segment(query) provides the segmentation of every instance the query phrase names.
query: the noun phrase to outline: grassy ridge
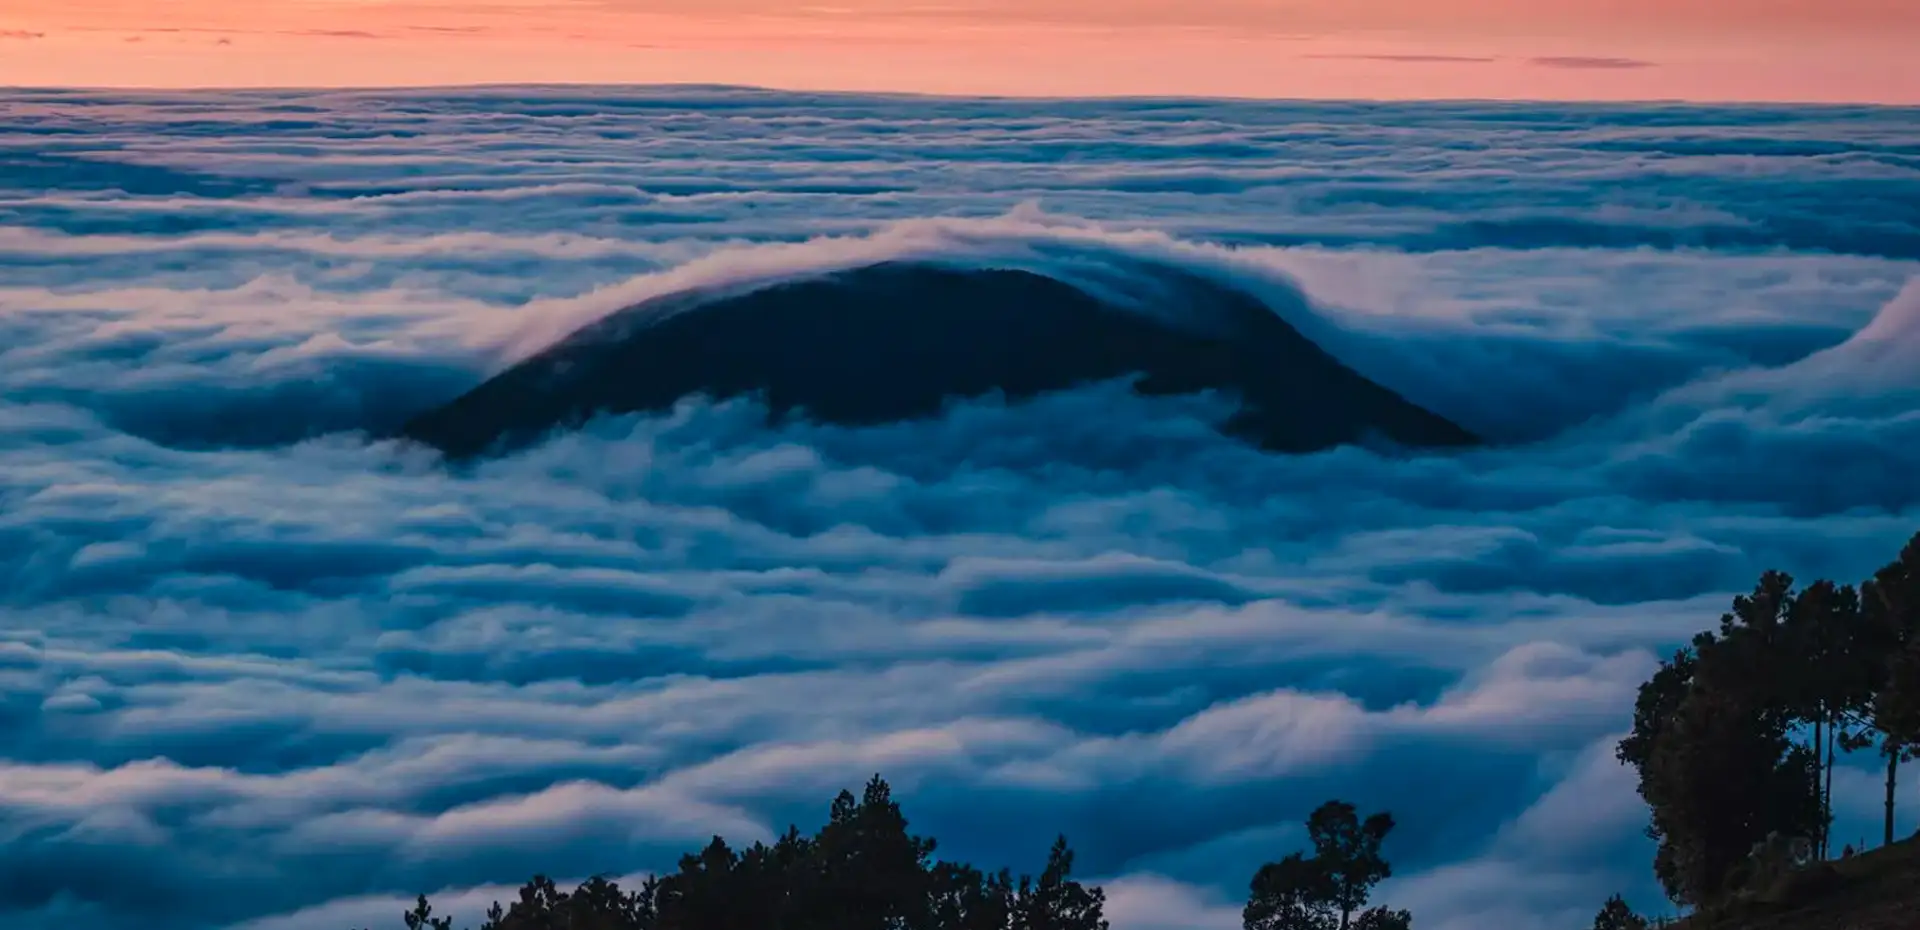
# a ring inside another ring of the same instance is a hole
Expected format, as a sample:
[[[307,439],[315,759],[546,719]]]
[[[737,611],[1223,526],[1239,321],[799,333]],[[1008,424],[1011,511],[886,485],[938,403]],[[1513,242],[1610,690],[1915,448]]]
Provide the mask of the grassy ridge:
[[[1754,900],[1686,918],[1673,925],[1674,930],[1920,930],[1920,836],[1854,857],[1811,866]]]

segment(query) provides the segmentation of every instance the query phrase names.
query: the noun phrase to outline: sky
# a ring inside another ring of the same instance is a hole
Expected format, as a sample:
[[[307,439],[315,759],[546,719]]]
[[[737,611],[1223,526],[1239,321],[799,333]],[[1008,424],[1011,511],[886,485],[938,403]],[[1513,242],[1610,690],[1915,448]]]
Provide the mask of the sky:
[[[813,4],[767,0],[276,0],[0,0],[0,86],[195,87],[413,86],[488,83],[723,83],[785,88],[1036,96],[1157,95],[1363,99],[1440,98],[1920,103],[1920,70],[1910,52],[1920,35],[1920,5],[1903,0],[1230,0],[822,0]]]

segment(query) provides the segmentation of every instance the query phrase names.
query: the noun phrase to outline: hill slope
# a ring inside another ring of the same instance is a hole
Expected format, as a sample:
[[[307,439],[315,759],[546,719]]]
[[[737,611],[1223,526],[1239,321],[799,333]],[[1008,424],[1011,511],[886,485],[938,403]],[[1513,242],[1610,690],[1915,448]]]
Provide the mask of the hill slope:
[[[1139,283],[1154,296],[1147,307],[1122,306],[1064,281],[1026,271],[955,268],[922,263],[888,263],[729,294],[677,294],[614,313],[404,426],[400,435],[431,445],[456,458],[506,449],[580,423],[595,414],[662,410],[686,396],[762,396],[777,417],[796,411],[835,424],[873,424],[938,414],[947,401],[997,392],[1016,400],[1092,382],[1137,376],[1134,389],[1144,394],[1178,394],[1214,390],[1238,396],[1242,405],[1225,430],[1272,451],[1306,452],[1380,437],[1405,446],[1463,446],[1478,442],[1475,435],[1344,366],[1249,295],[1170,271]]]
[[[1830,873],[1817,865],[1762,900],[1722,914],[1695,916],[1678,922],[1672,930],[1920,930],[1920,836],[1845,860],[1830,862]]]

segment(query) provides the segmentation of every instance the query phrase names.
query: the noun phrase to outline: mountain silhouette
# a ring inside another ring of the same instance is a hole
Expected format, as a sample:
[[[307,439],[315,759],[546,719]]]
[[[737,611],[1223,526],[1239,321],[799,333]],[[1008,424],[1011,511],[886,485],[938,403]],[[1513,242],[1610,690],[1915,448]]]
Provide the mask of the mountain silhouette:
[[[689,395],[761,397],[776,418],[797,414],[839,424],[876,424],[937,415],[948,401],[998,392],[1011,401],[1115,378],[1132,378],[1140,395],[1170,395],[1215,390],[1238,397],[1240,408],[1222,425],[1225,432],[1272,451],[1296,453],[1379,440],[1416,448],[1475,445],[1477,436],[1342,365],[1250,295],[1189,275],[1165,270],[1137,281],[1129,298],[1109,296],[1052,277],[1023,270],[961,268],[932,263],[891,262],[737,291],[691,291],[668,295],[611,314],[404,425],[399,435],[432,446],[454,459],[509,451],[600,415],[663,410]]]

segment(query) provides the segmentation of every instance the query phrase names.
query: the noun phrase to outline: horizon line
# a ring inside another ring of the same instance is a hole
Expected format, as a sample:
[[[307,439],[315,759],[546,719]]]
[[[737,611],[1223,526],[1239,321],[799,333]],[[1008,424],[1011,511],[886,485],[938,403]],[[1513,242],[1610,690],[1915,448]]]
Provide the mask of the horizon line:
[[[888,91],[698,82],[615,83],[594,81],[508,82],[453,82],[441,84],[239,85],[202,85],[188,86],[136,85],[0,84],[0,95],[22,92],[43,92],[81,94],[304,94],[355,93],[372,95],[470,91],[551,89],[744,91],[771,95],[888,98],[1002,102],[1169,102],[1324,104],[1452,104],[1611,107],[1862,109],[1920,111],[1920,102],[1896,103],[1869,101],[1803,101],[1757,98],[1718,98],[1572,99],[1458,96],[1406,97],[1267,96],[1196,94],[978,94],[931,91]]]

